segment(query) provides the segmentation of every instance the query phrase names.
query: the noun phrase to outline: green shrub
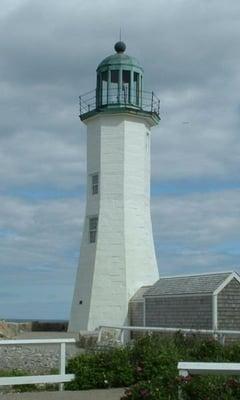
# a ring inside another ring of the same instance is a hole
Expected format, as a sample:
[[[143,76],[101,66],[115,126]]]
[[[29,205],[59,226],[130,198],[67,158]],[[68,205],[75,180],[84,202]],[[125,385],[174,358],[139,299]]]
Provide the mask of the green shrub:
[[[235,342],[235,343],[230,344],[224,347],[224,361],[227,362],[240,362],[240,344],[239,342]]]
[[[125,394],[121,399],[122,400],[137,400],[141,399],[150,400],[168,400],[166,399],[173,400],[177,399],[177,393],[173,398],[173,395],[167,395],[163,393],[160,387],[156,382],[148,381],[140,381],[130,387],[130,388],[126,389]]]
[[[240,344],[236,343],[224,347],[212,338],[205,339],[194,336],[185,337],[180,332],[170,337],[163,337],[158,334],[142,336],[131,345],[121,348],[112,349],[99,352],[84,354],[76,357],[68,362],[67,373],[73,373],[77,376],[74,381],[66,384],[66,389],[73,390],[113,387],[127,387],[123,400],[136,400],[140,399],[153,400],[178,400],[178,390],[181,389],[183,400],[227,400],[240,399],[240,383],[238,379],[215,376],[204,376],[181,378],[178,375],[177,365],[179,361],[189,361],[240,362]]]
[[[234,400],[240,399],[240,383],[238,379],[221,376],[195,376],[193,377],[188,377],[187,382],[181,382],[180,385],[182,389],[183,398],[186,400]]]
[[[66,389],[71,390],[76,390],[96,388],[119,387],[131,385],[134,381],[134,372],[130,361],[129,352],[129,347],[113,349],[110,350],[77,356],[68,362],[67,373],[75,373],[76,377],[74,382],[66,383]]]

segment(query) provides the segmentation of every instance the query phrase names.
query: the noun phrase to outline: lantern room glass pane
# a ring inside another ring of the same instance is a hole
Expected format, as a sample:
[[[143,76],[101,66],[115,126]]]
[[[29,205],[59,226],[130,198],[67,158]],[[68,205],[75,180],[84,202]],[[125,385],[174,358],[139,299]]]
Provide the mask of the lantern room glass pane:
[[[133,81],[133,85],[132,100],[133,104],[139,105],[139,84],[140,80],[139,77],[139,73],[135,72],[134,71]]]
[[[101,73],[101,91],[102,95],[101,98],[101,103],[102,105],[106,105],[107,103],[107,95],[108,79],[108,71],[105,71]]]
[[[122,79],[122,99],[125,104],[130,102],[130,82],[131,78],[130,71],[128,70],[123,70]]]
[[[110,77],[109,94],[109,103],[119,103],[119,70],[111,70],[110,73]]]

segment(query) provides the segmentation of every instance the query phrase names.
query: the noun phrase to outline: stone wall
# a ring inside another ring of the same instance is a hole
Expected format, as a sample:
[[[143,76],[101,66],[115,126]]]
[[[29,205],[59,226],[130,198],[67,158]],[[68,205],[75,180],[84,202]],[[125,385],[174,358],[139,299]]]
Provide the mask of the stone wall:
[[[17,369],[26,371],[32,374],[44,374],[49,373],[54,369],[59,369],[60,363],[60,344],[42,344],[40,345],[15,345],[7,346],[9,345],[0,346],[0,370],[10,370]],[[67,356],[66,359],[69,359],[75,355],[83,352],[83,349],[78,348],[75,344],[66,344],[66,352]]]
[[[66,332],[68,327],[68,321],[57,322],[51,321],[50,322],[46,321],[33,321],[32,324],[32,329],[30,329],[34,332],[40,331],[43,332],[52,332],[50,331],[57,332]]]
[[[217,302],[218,304],[218,329],[233,330],[240,330],[240,283],[235,279],[234,279],[219,293]]]
[[[187,328],[196,329],[212,329],[212,296],[208,296],[188,296],[162,297],[146,298],[146,326],[165,327]]]

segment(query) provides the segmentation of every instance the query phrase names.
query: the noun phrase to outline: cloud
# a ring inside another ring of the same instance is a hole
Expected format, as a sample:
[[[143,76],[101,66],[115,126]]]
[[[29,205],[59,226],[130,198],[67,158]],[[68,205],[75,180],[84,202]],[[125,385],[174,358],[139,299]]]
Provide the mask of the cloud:
[[[73,288],[74,278],[79,256],[81,227],[83,219],[84,203],[77,199],[67,198],[48,201],[32,202],[12,197],[0,196],[1,205],[0,216],[1,225],[0,234],[1,274],[0,295],[1,299],[0,310],[0,316],[17,318],[20,304],[33,301],[32,308],[29,318],[37,318],[61,318],[55,316],[61,314],[62,318],[67,318],[69,310]],[[42,312],[42,303],[55,303],[44,308],[45,316]],[[27,318],[27,312],[28,306],[19,318]],[[58,308],[63,301],[66,305],[59,313]],[[34,311],[34,302],[39,305]],[[51,311],[55,306],[56,314]]]
[[[13,315],[15,310],[19,308],[18,304],[38,298],[39,305],[35,308],[36,318],[52,318],[56,317],[51,311],[61,303],[65,301],[65,306],[60,318],[67,318],[70,307],[75,274],[78,261],[84,211],[84,202],[78,199],[66,198],[35,202],[27,202],[20,199],[1,197],[0,219],[2,223],[0,247],[1,261],[1,278],[0,295],[3,301],[0,307],[0,315]],[[158,256],[160,273],[163,275],[239,269],[240,244],[239,239],[240,222],[239,218],[240,210],[240,190],[227,190],[219,193],[199,193],[177,196],[162,195],[154,197],[152,203],[153,224],[156,250]],[[41,303],[52,303],[44,308]],[[9,293],[13,294],[9,301]],[[33,309],[29,315],[33,316]]]
[[[159,261],[160,272],[164,274],[179,273],[192,273],[205,272],[211,270],[230,270],[240,268],[239,262],[240,248],[239,234],[240,228],[240,190],[227,190],[216,193],[199,193],[177,196],[160,196],[153,199],[152,209],[155,243]]]
[[[239,230],[239,172],[240,167],[239,110],[239,41],[240,29],[238,17],[240,10],[239,1],[214,0],[208,1],[150,0],[146,3],[110,0],[104,1],[53,0],[49,2],[22,0],[2,0],[0,14],[0,107],[1,111],[0,130],[0,230],[1,269],[0,296],[4,300],[1,288],[9,288],[17,297],[8,308],[9,316],[19,300],[26,305],[34,292],[39,299],[33,307],[52,318],[57,306],[49,306],[49,312],[39,304],[43,287],[47,300],[52,292],[61,305],[60,292],[69,308],[78,256],[83,214],[86,165],[86,141],[85,128],[78,119],[78,95],[95,88],[95,68],[104,57],[111,54],[121,25],[123,38],[127,44],[127,52],[137,57],[145,68],[145,89],[154,90],[161,100],[161,121],[159,126],[153,129],[152,139],[153,219],[156,246],[161,271],[165,273],[194,272],[223,268],[230,269],[236,265],[239,252],[238,234]]]

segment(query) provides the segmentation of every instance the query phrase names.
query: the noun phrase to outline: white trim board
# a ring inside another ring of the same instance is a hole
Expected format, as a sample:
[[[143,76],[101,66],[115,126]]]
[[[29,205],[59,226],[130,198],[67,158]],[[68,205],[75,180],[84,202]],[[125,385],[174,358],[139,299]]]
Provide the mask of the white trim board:
[[[217,295],[230,283],[232,279],[236,279],[240,284],[240,277],[236,272],[232,272],[232,274],[228,276],[220,286],[214,291],[213,295]]]
[[[217,330],[218,328],[218,299],[216,294],[214,294],[212,298],[212,326],[213,330]]]
[[[189,293],[183,294],[185,293],[177,294],[170,294],[152,295],[143,295],[144,299],[157,298],[165,298],[182,297],[209,297],[213,295],[213,292],[207,292],[205,293]]]
[[[236,273],[236,274],[238,273],[232,270],[231,270],[229,271],[222,271],[208,272],[192,274],[173,275],[162,276],[160,275],[159,279],[166,279],[186,277],[203,276],[214,275],[225,274],[229,274]]]

